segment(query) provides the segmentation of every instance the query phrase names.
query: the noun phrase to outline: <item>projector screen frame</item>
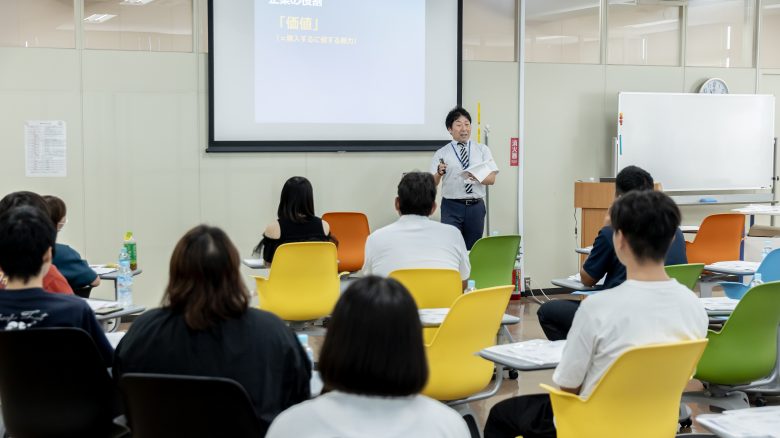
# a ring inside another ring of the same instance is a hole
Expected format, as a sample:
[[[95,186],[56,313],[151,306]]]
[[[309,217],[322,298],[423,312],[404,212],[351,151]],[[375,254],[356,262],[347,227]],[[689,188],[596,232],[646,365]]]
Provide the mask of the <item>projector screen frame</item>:
[[[235,141],[215,140],[214,105],[214,81],[213,0],[208,0],[208,104],[208,122],[209,134],[208,145],[205,151],[209,153],[242,152],[377,152],[434,151],[452,139],[446,137],[439,140],[317,140],[292,141],[260,140]],[[462,101],[462,51],[463,29],[463,0],[457,0],[457,6],[456,105],[461,107]]]

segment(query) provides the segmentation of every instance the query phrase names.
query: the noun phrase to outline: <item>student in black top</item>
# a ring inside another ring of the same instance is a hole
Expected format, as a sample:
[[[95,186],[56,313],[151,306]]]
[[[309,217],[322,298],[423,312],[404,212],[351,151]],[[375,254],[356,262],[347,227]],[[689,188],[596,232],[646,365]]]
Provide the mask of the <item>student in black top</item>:
[[[82,259],[80,254],[76,250],[65,244],[55,243],[56,250],[53,259],[53,263],[67,280],[70,285],[73,289],[81,289],[87,287],[97,287],[100,283],[100,277],[89,266],[86,260]],[[67,212],[66,206],[63,200],[58,197],[46,194],[43,198],[48,206],[50,218],[55,225],[58,233],[62,230],[67,222],[66,216]]]
[[[163,299],[163,307],[147,312],[136,320],[118,346],[114,364],[114,375],[118,380],[124,373],[135,372],[180,374],[230,378],[241,384],[250,396],[257,416],[267,426],[284,409],[310,397],[311,363],[294,334],[279,318],[268,312],[249,307],[249,294],[239,272],[239,254],[227,235],[219,228],[201,225],[188,231],[176,245],[170,263],[169,281]]]
[[[276,249],[281,245],[287,243],[313,241],[337,241],[331,236],[328,223],[314,214],[313,189],[311,183],[304,177],[296,176],[287,180],[282,189],[277,215],[278,219],[267,226],[262,239],[254,250],[254,254],[261,254],[267,265],[271,265]]]
[[[91,336],[107,366],[112,363],[113,350],[88,304],[82,299],[71,295],[53,294],[43,290],[43,278],[51,265],[53,248],[56,236],[56,229],[46,214],[38,208],[27,206],[11,208],[0,215],[0,266],[7,280],[6,288],[0,291],[0,330],[20,330],[47,327],[73,327],[83,329]]]
[[[591,252],[581,268],[580,275],[582,283],[586,286],[594,286],[602,277],[606,276],[603,286],[604,289],[611,289],[623,283],[626,279],[626,268],[618,259],[614,249],[613,240],[613,230],[610,224],[606,224],[599,232],[593,244]],[[581,301],[565,300],[553,300],[543,304],[537,312],[540,324],[548,339],[553,340],[565,339],[571,327],[575,314],[579,307]],[[628,166],[618,173],[615,183],[615,195],[616,199],[631,191],[653,190],[654,184],[652,176],[646,171],[636,166]],[[687,260],[684,236],[678,226],[671,245],[666,254],[665,265],[687,264]]]

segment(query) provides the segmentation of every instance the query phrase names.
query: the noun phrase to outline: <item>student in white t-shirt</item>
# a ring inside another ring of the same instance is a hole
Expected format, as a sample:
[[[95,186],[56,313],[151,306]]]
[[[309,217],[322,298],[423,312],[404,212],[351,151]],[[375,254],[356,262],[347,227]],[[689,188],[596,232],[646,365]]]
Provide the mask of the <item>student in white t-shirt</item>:
[[[388,437],[467,438],[471,436],[465,422],[456,411],[437,401],[419,394],[428,380],[428,369],[422,337],[422,330],[417,308],[409,292],[396,280],[370,276],[353,283],[342,295],[333,312],[319,359],[319,368],[327,393],[316,398],[291,407],[276,417],[267,434],[267,438],[291,437],[312,438]]]
[[[617,287],[595,294],[584,301],[575,316],[560,362],[553,375],[553,381],[565,391],[588,397],[599,380],[615,359],[629,347],[705,338],[708,322],[706,312],[696,296],[687,288],[667,276],[664,267],[664,257],[680,223],[680,211],[673,201],[661,192],[641,191],[628,193],[616,200],[611,209],[610,217],[614,232],[614,247],[620,262],[626,266],[627,280]],[[492,408],[484,432],[485,438],[514,437],[521,435],[526,438],[555,437],[552,408],[547,393],[517,397],[503,401]]]
[[[365,275],[373,275],[386,276],[395,270],[415,268],[433,268],[458,270],[464,285],[470,274],[470,264],[464,240],[459,230],[453,226],[434,221],[429,218],[436,209],[436,186],[431,174],[424,172],[409,172],[403,176],[398,186],[395,208],[401,216],[397,221],[375,231],[368,237],[365,247],[365,259],[362,271]]]

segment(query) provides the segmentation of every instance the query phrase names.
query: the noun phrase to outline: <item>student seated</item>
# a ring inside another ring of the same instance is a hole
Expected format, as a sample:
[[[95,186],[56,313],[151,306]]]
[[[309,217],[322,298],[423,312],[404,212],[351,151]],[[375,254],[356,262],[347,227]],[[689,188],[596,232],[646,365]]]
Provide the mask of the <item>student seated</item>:
[[[276,249],[281,245],[287,243],[315,241],[330,241],[337,243],[330,233],[329,224],[314,214],[313,189],[311,183],[304,177],[296,176],[287,180],[283,186],[277,213],[277,220],[269,224],[263,233],[263,237],[254,250],[254,254],[261,254],[267,266],[271,265]]]
[[[619,260],[614,249],[613,238],[613,229],[607,218],[607,223],[599,232],[593,244],[591,252],[580,270],[581,281],[586,286],[594,286],[601,278],[606,276],[603,288],[608,289],[616,287],[626,280],[626,268]],[[543,331],[549,340],[558,340],[565,339],[570,328],[576,312],[580,305],[580,301],[568,300],[553,300],[543,304],[536,313]],[[652,176],[644,170],[635,166],[628,166],[618,173],[615,184],[615,198],[619,199],[623,195],[632,191],[653,190],[654,184]],[[685,240],[678,226],[671,245],[665,256],[665,265],[687,264]]]
[[[436,209],[436,187],[432,174],[425,172],[411,172],[404,175],[399,184],[395,201],[395,208],[401,217],[394,223],[379,229],[370,234],[365,244],[365,259],[362,272],[367,275],[387,276],[395,270],[414,268],[430,268],[451,269],[459,271],[464,285],[470,274],[470,264],[463,237],[458,229],[451,225],[441,223],[429,219]]]
[[[650,191],[628,193],[616,200],[611,209],[614,247],[618,258],[626,268],[627,280],[617,287],[597,293],[583,301],[574,319],[560,362],[553,375],[553,381],[565,391],[587,397],[604,373],[620,354],[631,347],[705,338],[709,319],[703,307],[693,292],[667,276],[664,267],[664,258],[680,224],[680,212],[675,203],[666,194]],[[548,394],[516,397],[503,401],[492,408],[484,432],[485,438],[514,437],[521,435],[525,438],[555,437],[552,408]]]
[[[0,200],[0,215],[14,207],[25,206],[29,206],[38,209],[47,216],[49,216],[48,206],[42,197],[35,193],[27,191],[19,191],[8,194]],[[65,278],[53,264],[51,263],[43,278],[43,289],[48,292],[66,294],[73,294],[73,290]],[[6,282],[0,270],[0,289]],[[56,254],[56,247],[52,249],[53,255]]]
[[[117,347],[113,373],[117,381],[125,372],[162,373],[230,378],[242,385],[249,395],[257,416],[266,427],[284,409],[310,397],[311,364],[305,352],[294,334],[279,318],[268,312],[249,307],[249,294],[239,272],[239,253],[225,233],[219,228],[201,225],[187,232],[178,242],[171,257],[168,283],[163,298],[163,307],[146,312],[135,321]]]
[[[29,206],[13,207],[0,215],[0,267],[7,279],[5,289],[0,290],[0,314],[2,318],[0,330],[20,330],[49,327],[73,327],[83,329],[91,336],[107,366],[112,362],[113,350],[89,306],[85,300],[77,297],[45,292],[43,288],[43,279],[51,264],[56,231],[47,214],[36,208]]]
[[[100,278],[89,266],[85,259],[84,261],[78,252],[69,246],[61,243],[56,243],[53,263],[68,282],[72,289],[81,289],[87,287],[97,287],[100,283]],[[48,207],[50,218],[55,225],[58,233],[62,230],[67,222],[66,216],[67,212],[66,206],[63,200],[55,196],[47,195],[42,197],[46,202]]]
[[[327,393],[309,401],[296,405],[279,415],[270,428],[267,436],[271,438],[284,437],[320,438],[341,437],[443,437],[470,437],[468,427],[458,413],[440,402],[419,394],[428,380],[428,370],[422,336],[422,329],[417,308],[413,299],[406,289],[395,280],[370,276],[353,282],[342,296],[334,309],[320,356],[319,369]]]

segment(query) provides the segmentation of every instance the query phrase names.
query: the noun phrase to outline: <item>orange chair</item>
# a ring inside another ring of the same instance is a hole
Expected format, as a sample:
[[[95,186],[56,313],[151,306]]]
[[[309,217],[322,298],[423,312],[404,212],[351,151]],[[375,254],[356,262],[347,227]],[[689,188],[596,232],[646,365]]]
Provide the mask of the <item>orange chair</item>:
[[[368,220],[365,214],[357,212],[330,212],[323,215],[321,218],[329,224],[331,234],[335,237],[338,242],[338,270],[341,272],[352,272],[359,271],[362,267],[364,263],[364,259],[365,245],[367,238],[370,233]]]
[[[745,216],[741,214],[715,214],[707,217],[703,220],[694,241],[685,243],[688,263],[697,263],[710,264],[720,261],[740,260],[740,251],[745,229]]]

